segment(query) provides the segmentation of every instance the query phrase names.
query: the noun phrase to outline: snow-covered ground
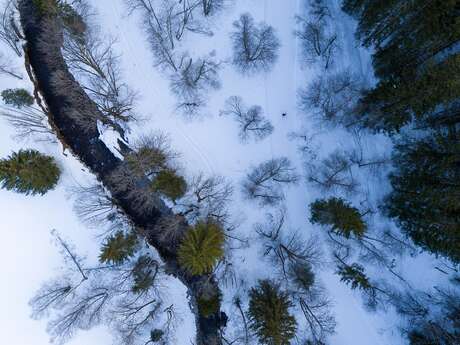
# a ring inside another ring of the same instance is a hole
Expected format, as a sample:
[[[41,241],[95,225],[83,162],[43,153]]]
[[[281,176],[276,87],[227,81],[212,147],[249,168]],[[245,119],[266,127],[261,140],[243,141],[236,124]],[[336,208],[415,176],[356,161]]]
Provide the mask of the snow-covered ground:
[[[236,250],[233,255],[238,272],[247,279],[249,285],[272,274],[270,266],[261,259],[252,225],[263,218],[268,210],[241,198],[240,183],[250,168],[268,159],[283,156],[289,157],[300,173],[304,173],[303,158],[297,150],[298,143],[290,139],[289,133],[305,129],[311,134],[316,133],[314,144],[321,158],[338,148],[346,148],[353,144],[350,134],[342,130],[318,130],[297,108],[297,90],[308,83],[320,70],[302,66],[297,41],[293,33],[295,29],[295,16],[301,9],[302,0],[236,0],[214,19],[212,37],[190,36],[185,43],[192,54],[205,54],[215,49],[218,60],[228,61],[231,55],[230,34],[232,23],[243,12],[250,12],[257,21],[264,21],[275,27],[282,44],[278,61],[271,72],[248,77],[241,76],[227,63],[221,72],[222,89],[209,93],[209,101],[201,119],[185,119],[174,112],[175,100],[165,76],[153,66],[151,53],[137,13],[129,16],[123,0],[93,0],[92,5],[96,7],[102,31],[118,38],[116,48],[121,57],[124,80],[141,95],[136,110],[144,119],[140,124],[132,126],[131,139],[158,129],[170,135],[173,148],[181,153],[180,161],[184,171],[190,175],[200,172],[225,176],[235,185],[233,212],[245,219],[238,231],[250,238],[250,249]],[[94,256],[97,251],[93,233],[82,225],[74,215],[68,189],[76,183],[90,179],[83,166],[73,158],[63,156],[60,144],[24,142],[18,143],[12,139],[13,131],[3,120],[0,124],[0,157],[6,157],[11,151],[24,147],[35,147],[57,158],[64,172],[61,182],[57,189],[42,197],[26,197],[0,189],[0,226],[3,243],[1,252],[0,319],[2,343],[14,345],[33,344],[42,345],[48,343],[44,322],[31,321],[27,303],[41,283],[52,276],[60,262],[58,253],[51,243],[50,229],[56,229],[69,238],[84,252]],[[331,337],[331,345],[372,345],[402,344],[396,320],[391,314],[371,314],[364,309],[359,295],[340,282],[330,268],[321,273],[321,278],[334,303],[333,311],[337,320],[336,334]],[[273,134],[260,142],[242,144],[239,139],[237,126],[230,118],[218,116],[227,98],[234,95],[241,96],[247,105],[261,105],[275,128]],[[353,22],[339,11],[339,0],[331,0],[335,25],[343,47],[337,58],[337,69],[350,68],[371,83],[372,75],[369,53],[358,47],[353,35],[354,29]],[[299,230],[305,236],[321,232],[308,222],[308,204],[322,195],[303,179],[299,185],[287,189],[285,205],[288,212],[288,228]],[[102,328],[77,335],[69,344],[110,344],[110,337]],[[365,141],[365,151],[372,153],[384,152],[392,149],[389,140],[382,136],[368,136]],[[178,344],[189,344],[194,335],[191,315],[184,310],[184,320],[180,323]],[[362,181],[373,198],[380,198],[389,188],[385,178]],[[425,264],[433,265],[428,257],[422,257],[417,265],[411,264],[405,271],[415,279],[420,278]],[[19,87],[30,88],[30,82],[0,76],[0,89]],[[175,297],[178,305],[188,307],[184,292],[179,291]],[[228,287],[226,298],[231,301],[233,291]]]

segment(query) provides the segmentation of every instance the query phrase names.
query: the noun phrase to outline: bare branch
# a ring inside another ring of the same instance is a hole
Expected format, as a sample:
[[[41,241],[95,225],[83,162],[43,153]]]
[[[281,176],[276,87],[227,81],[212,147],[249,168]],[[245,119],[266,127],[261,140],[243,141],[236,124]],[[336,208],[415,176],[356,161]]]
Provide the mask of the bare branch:
[[[256,105],[252,106],[248,109],[243,104],[241,97],[233,96],[226,100],[226,109],[220,112],[221,115],[231,116],[236,120],[239,125],[240,130],[239,134],[241,141],[246,142],[251,137],[256,141],[264,139],[273,132],[273,126],[270,121],[263,116],[263,111],[261,107]]]

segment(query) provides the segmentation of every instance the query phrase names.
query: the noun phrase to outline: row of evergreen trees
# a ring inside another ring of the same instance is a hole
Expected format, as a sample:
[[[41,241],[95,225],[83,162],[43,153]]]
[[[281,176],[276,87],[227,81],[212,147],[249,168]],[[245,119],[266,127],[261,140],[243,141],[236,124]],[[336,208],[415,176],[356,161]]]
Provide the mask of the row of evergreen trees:
[[[374,49],[373,66],[378,82],[373,88],[364,92],[353,114],[353,122],[371,131],[388,133],[394,137],[393,170],[390,176],[392,191],[385,200],[384,208],[389,216],[396,220],[403,232],[424,250],[449,259],[456,265],[460,264],[460,53],[460,0],[342,0],[343,10],[358,20],[357,37],[363,45]],[[432,293],[424,295],[428,299],[419,310],[406,308],[419,299],[406,297],[397,302],[407,307],[399,307],[410,320],[407,338],[411,345],[437,344],[450,345],[458,344],[460,337],[458,298],[435,287],[435,295],[439,294],[438,302]],[[362,266],[357,264],[344,265],[337,271],[344,282],[373,296],[384,295],[393,299],[398,297],[378,287],[367,277]],[[430,319],[429,309],[442,316],[438,319]],[[312,221],[316,217],[312,207]]]
[[[394,171],[391,175],[393,190],[385,202],[388,212],[399,224],[404,232],[417,244],[427,251],[446,257],[456,263],[460,263],[460,140],[459,134],[460,114],[460,0],[413,0],[343,0],[343,10],[358,20],[357,36],[365,46],[374,46],[373,65],[379,81],[374,88],[365,92],[356,110],[356,115],[364,128],[394,134],[404,128],[405,134],[397,140],[394,155]]]

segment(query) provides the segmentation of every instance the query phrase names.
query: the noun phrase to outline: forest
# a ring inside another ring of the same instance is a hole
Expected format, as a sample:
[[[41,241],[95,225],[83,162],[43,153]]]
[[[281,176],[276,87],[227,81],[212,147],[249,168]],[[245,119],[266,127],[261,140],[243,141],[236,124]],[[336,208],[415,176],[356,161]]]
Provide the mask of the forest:
[[[5,280],[2,292],[15,305],[28,302],[27,312],[13,316],[0,314],[0,322],[10,320],[12,326],[3,339],[13,345],[25,343],[17,330],[32,319],[41,321],[36,343],[139,345],[346,345],[351,344],[460,345],[460,0],[66,0],[0,0],[0,131],[0,206],[5,212],[0,231],[31,245],[32,252],[12,246],[0,257],[10,261],[15,271],[42,269],[29,286],[25,272]],[[21,261],[14,259],[17,251],[27,252]],[[27,295],[19,303],[15,288]],[[35,216],[39,204],[49,211]],[[34,229],[23,229],[22,217]],[[52,245],[39,247],[45,237]],[[102,327],[103,336],[92,333]]]

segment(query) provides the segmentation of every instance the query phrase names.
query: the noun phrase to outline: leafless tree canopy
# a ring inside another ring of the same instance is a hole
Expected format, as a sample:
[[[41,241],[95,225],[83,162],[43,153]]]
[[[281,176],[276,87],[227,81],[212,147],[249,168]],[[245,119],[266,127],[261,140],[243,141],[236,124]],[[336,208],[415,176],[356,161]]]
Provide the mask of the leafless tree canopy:
[[[49,125],[47,115],[40,109],[33,106],[24,106],[20,109],[12,107],[0,106],[0,115],[16,130],[16,138],[20,139],[20,140],[32,137],[36,140],[43,141],[53,140],[54,134]]]
[[[305,240],[301,237],[300,233],[296,231],[288,233],[286,226],[286,211],[280,208],[275,214],[270,213],[266,215],[266,222],[262,223],[257,223],[254,228],[259,237],[262,241],[263,247],[263,257],[269,257],[284,279],[289,279],[290,272],[292,265],[300,263],[304,265],[308,265],[317,267],[322,266],[323,262],[322,253],[319,243],[319,239],[314,237]]]
[[[178,201],[176,206],[176,210],[187,218],[191,224],[199,220],[210,219],[214,219],[225,226],[230,220],[230,213],[228,209],[228,205],[231,200],[233,193],[233,187],[223,176],[214,176],[206,177],[202,172],[196,176],[192,178],[188,185],[188,190],[185,196]]]
[[[54,233],[55,238],[66,263],[63,275],[42,286],[30,303],[34,317],[39,318],[46,316],[51,316],[48,326],[52,339],[61,344],[67,341],[79,330],[87,330],[101,324],[107,325],[117,332],[117,343],[131,345],[148,342],[150,338],[150,331],[156,326],[166,333],[171,326],[173,314],[170,308],[162,309],[162,300],[158,292],[158,282],[162,273],[158,262],[144,254],[140,253],[124,264],[103,266],[99,265],[88,267],[86,261],[75,253],[73,246]],[[141,265],[144,273],[149,275],[149,284],[141,291],[134,289]]]
[[[136,94],[121,78],[121,70],[119,66],[119,59],[114,53],[114,45],[116,41],[112,38],[108,37],[101,37],[95,28],[88,24],[84,32],[78,35],[72,33],[67,31],[65,37],[63,51],[65,59],[74,75],[78,76],[80,82],[87,93],[97,105],[100,111],[104,114],[104,118],[99,119],[101,122],[112,127],[123,135],[124,131],[127,126],[128,122],[137,119],[134,110],[136,98]]]
[[[328,0],[311,0],[308,7],[309,7],[309,13],[316,21],[321,22],[326,21],[326,19],[330,19],[331,15],[331,12],[328,6],[327,1]]]
[[[360,98],[363,87],[357,76],[355,76],[348,71],[345,71],[326,76],[320,75],[306,88],[299,91],[299,106],[304,113],[311,115],[320,123],[330,124],[334,126],[339,125],[349,127],[354,124],[353,113],[356,102]]]
[[[315,164],[310,163],[308,167],[309,171],[308,176],[309,181],[318,185],[323,191],[333,191],[342,190],[348,193],[352,193],[356,191],[358,186],[358,183],[355,178],[352,171],[352,164],[346,154],[340,151],[335,151],[326,158]]]
[[[19,30],[19,26],[15,19],[15,13],[17,4],[15,0],[6,0],[3,6],[0,10],[1,11],[0,26],[0,41],[4,42],[7,46],[11,48],[18,56],[22,56],[22,48],[20,43],[21,39],[21,34]]]
[[[74,208],[75,211],[80,220],[86,225],[96,229],[100,232],[104,231],[105,233],[126,228],[130,228],[130,224],[124,215],[115,205],[112,198],[101,184],[97,183],[87,186],[77,186],[70,189],[71,195],[75,197]]]
[[[285,227],[285,211],[281,209],[276,214],[268,214],[266,222],[256,224],[255,229],[263,244],[263,255],[268,258],[279,272],[286,287],[296,303],[296,307],[300,314],[304,316],[302,323],[306,322],[305,328],[308,329],[308,338],[313,339],[316,343],[324,341],[326,337],[334,332],[336,323],[331,311],[332,306],[326,292],[315,278],[314,270],[323,267],[323,258],[318,238],[311,237],[304,241],[299,232],[288,231]]]
[[[273,126],[270,121],[263,116],[263,111],[261,107],[257,105],[252,106],[248,109],[243,103],[241,97],[233,96],[226,100],[225,110],[221,111],[221,115],[232,116],[238,123],[240,130],[239,135],[242,141],[245,142],[252,138],[257,141],[265,138],[273,132]]]
[[[248,199],[258,200],[263,205],[274,205],[284,200],[283,185],[287,185],[295,183],[298,181],[298,176],[289,159],[285,157],[281,157],[266,161],[255,167],[247,176],[242,185],[242,189],[244,196]]]
[[[177,107],[193,117],[200,107],[204,105],[204,97],[209,91],[219,89],[221,85],[218,74],[220,69],[221,64],[214,59],[212,55],[194,60],[190,56],[183,55],[176,71],[171,74],[170,81],[170,86],[173,93],[177,96],[178,100]]]
[[[159,200],[159,196],[152,189],[149,182],[157,176],[160,171],[167,170],[177,171],[175,159],[178,155],[171,149],[169,136],[159,132],[148,135],[142,136],[133,143],[133,150],[126,153],[124,161],[118,169],[112,173],[111,177],[115,190],[119,192],[124,192],[129,191],[129,196],[132,201],[140,213],[162,204]]]
[[[235,21],[233,24],[235,30],[231,35],[233,46],[233,63],[238,70],[243,73],[252,73],[262,71],[267,71],[271,69],[277,60],[280,42],[275,33],[274,28],[264,23],[254,23],[254,19],[248,12],[240,16],[239,20]]]
[[[201,0],[201,2],[203,10],[203,14],[206,16],[210,16],[216,13],[224,7],[226,1],[224,0]]]
[[[20,79],[22,80],[23,78],[13,65],[12,61],[10,60],[6,57],[0,52],[0,75],[3,74],[8,75],[15,78]]]
[[[218,74],[220,67],[220,62],[216,61],[212,54],[203,57],[195,58],[181,48],[181,42],[188,32],[207,35],[213,35],[203,22],[203,17],[210,16],[219,10],[224,4],[224,0],[188,0],[184,1],[166,0],[159,2],[155,2],[151,0],[126,0],[130,10],[142,11],[144,24],[154,59],[155,65],[167,73],[170,80],[171,88],[177,97],[177,110],[189,117],[193,117],[199,114],[201,108],[205,105],[207,92],[220,88]]]
[[[312,64],[318,61],[322,61],[326,70],[333,64],[335,55],[339,47],[337,40],[337,35],[334,33],[328,33],[326,24],[322,21],[310,21],[302,17],[297,16],[298,29],[294,32],[301,42],[303,53],[307,63]]]

